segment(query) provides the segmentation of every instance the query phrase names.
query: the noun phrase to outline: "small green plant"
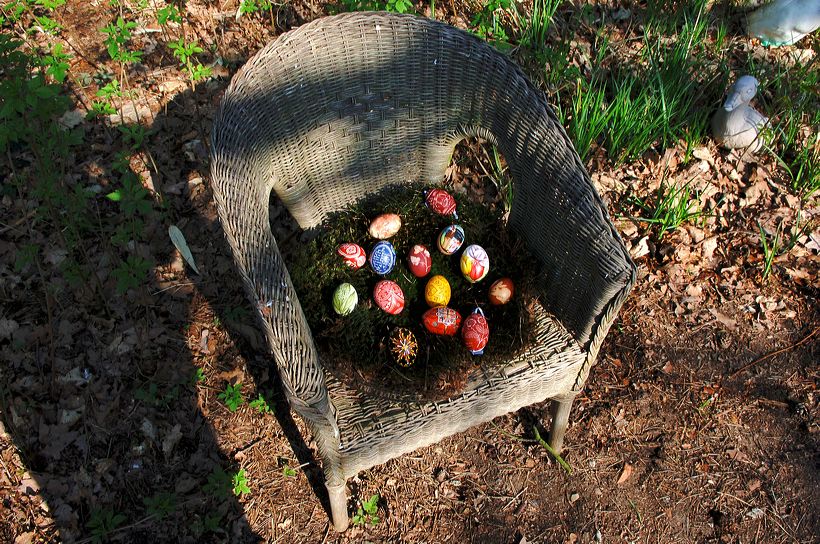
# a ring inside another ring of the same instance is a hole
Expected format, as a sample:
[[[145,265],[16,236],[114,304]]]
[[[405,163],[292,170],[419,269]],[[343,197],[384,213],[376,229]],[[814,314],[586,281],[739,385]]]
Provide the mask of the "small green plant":
[[[210,76],[212,72],[210,68],[203,65],[194,56],[204,51],[196,42],[186,42],[184,38],[180,38],[176,41],[171,41],[168,45],[174,55],[178,60],[183,70],[187,72],[191,81],[192,87],[195,88],[196,82]]]
[[[289,464],[285,463],[283,467],[283,476],[288,477],[296,477],[297,473],[295,469],[289,466]]]
[[[783,226],[782,222],[779,223],[771,239],[758,220],[761,243],[763,252],[763,269],[762,276],[764,280],[768,278],[772,271],[773,262],[776,256],[780,254],[782,250],[782,240]]]
[[[356,526],[363,526],[368,524],[374,526],[380,522],[380,518],[376,515],[378,510],[378,504],[380,497],[378,493],[371,496],[367,501],[361,502],[357,510],[352,519],[352,523]]]
[[[386,10],[389,11],[399,13],[407,13],[413,11],[413,4],[411,0],[387,0],[385,6]]]
[[[120,261],[119,265],[112,271],[112,275],[116,280],[116,290],[120,295],[124,294],[130,289],[138,287],[145,279],[152,266],[151,261],[137,254],[131,254],[124,260]]]
[[[234,412],[238,409],[241,404],[245,402],[245,399],[241,391],[242,387],[242,383],[238,381],[235,385],[227,384],[225,390],[218,394],[218,398],[223,401],[229,410],[229,411]]]
[[[215,497],[227,497],[232,488],[232,476],[227,473],[220,467],[215,467],[207,479],[207,483],[203,487],[203,491]]]
[[[91,541],[96,544],[101,543],[106,540],[112,533],[126,521],[126,516],[120,513],[115,513],[113,510],[107,509],[92,511],[90,519],[86,524],[86,528],[91,532]]]
[[[595,76],[590,82],[580,79],[576,82],[575,95],[571,104],[572,108],[571,117],[566,121],[567,131],[582,161],[586,161],[593,145],[608,126],[611,115],[610,110],[605,106],[606,91],[605,84]]]
[[[178,8],[175,4],[171,3],[164,7],[157,10],[157,19],[159,24],[164,26],[171,22],[178,24],[182,22],[181,14]]]
[[[142,51],[132,51],[127,48],[128,43],[132,37],[131,31],[135,29],[137,25],[134,21],[126,21],[120,15],[115,22],[103,27],[100,31],[107,36],[104,43],[111,58],[122,65],[137,62],[142,58]]]
[[[510,47],[510,38],[505,27],[508,20],[515,18],[517,14],[513,0],[486,0],[480,11],[474,15],[471,24],[474,33],[478,36],[492,43],[497,47],[501,49],[506,49]]]
[[[268,414],[272,413],[272,409],[271,409],[263,395],[260,393],[257,398],[249,403],[250,408],[257,410],[261,414]]]
[[[192,384],[195,385],[204,381],[205,379],[205,375],[203,369],[199,367],[197,367],[192,377]]]
[[[233,494],[237,496],[245,495],[250,493],[250,489],[248,485],[248,480],[244,469],[240,469],[239,471],[234,474],[231,478],[231,482]]]
[[[221,526],[222,514],[217,513],[205,515],[203,518],[197,516],[191,525],[191,530],[196,537],[198,538],[209,532],[215,532],[219,530]]]
[[[639,207],[642,212],[649,215],[642,217],[637,217],[633,219],[657,226],[657,238],[660,242],[666,233],[676,229],[685,222],[700,217],[703,213],[698,200],[690,187],[691,181],[679,187],[672,184],[668,184],[664,176],[652,203],[636,197],[629,198],[631,202]]]
[[[523,29],[519,43],[522,46],[538,51],[548,47],[547,40],[548,31],[552,23],[552,19],[563,0],[533,0],[532,15],[524,24]]]
[[[143,501],[146,507],[147,514],[155,516],[159,519],[163,519],[170,514],[176,511],[177,507],[177,497],[175,494],[167,492],[159,492],[152,496],[144,498]]]

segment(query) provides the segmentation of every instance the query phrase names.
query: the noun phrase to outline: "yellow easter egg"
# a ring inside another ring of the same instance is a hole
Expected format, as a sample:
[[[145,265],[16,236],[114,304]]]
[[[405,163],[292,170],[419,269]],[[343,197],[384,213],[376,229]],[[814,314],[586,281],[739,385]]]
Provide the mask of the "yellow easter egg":
[[[446,278],[441,275],[437,275],[430,278],[425,289],[425,300],[430,307],[446,306],[449,302],[451,297],[451,288]]]

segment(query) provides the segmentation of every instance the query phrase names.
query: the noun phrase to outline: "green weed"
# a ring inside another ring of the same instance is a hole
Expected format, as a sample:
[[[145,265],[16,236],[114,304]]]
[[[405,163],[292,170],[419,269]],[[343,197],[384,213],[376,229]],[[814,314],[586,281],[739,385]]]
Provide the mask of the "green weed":
[[[231,477],[232,490],[234,495],[238,496],[245,495],[250,493],[250,489],[248,485],[248,480],[244,469],[241,469]]]
[[[283,467],[283,476],[288,477],[296,477],[297,473],[295,469],[291,467],[286,463],[285,463]]]
[[[203,487],[204,492],[218,498],[227,497],[232,488],[232,476],[227,473],[220,467],[214,467],[211,474],[207,477],[207,482]]]
[[[378,504],[380,497],[378,493],[371,496],[367,501],[361,502],[357,510],[352,519],[353,526],[361,526],[370,525],[375,526],[380,522],[380,518],[376,515],[378,510]]]
[[[513,0],[485,0],[481,10],[474,15],[471,22],[471,26],[476,35],[488,41],[500,49],[504,50],[511,47],[510,43],[511,39],[506,28],[510,19],[517,18],[517,14]]]
[[[223,401],[229,410],[229,411],[234,412],[246,401],[241,391],[242,387],[242,383],[239,382],[234,385],[228,384],[227,383],[225,391],[218,394],[218,398]]]
[[[142,51],[133,51],[128,49],[128,43],[132,37],[131,31],[135,29],[137,25],[134,21],[125,21],[121,15],[113,22],[99,30],[108,37],[104,41],[109,55],[114,61],[118,62],[122,65],[137,62],[142,58]]]
[[[155,516],[161,520],[177,510],[177,497],[174,493],[164,492],[159,492],[151,497],[147,497],[142,500],[145,505],[147,514]]]
[[[120,513],[116,513],[109,509],[91,511],[90,519],[86,524],[86,528],[89,529],[91,536],[91,541],[96,544],[101,543],[109,538],[109,536],[127,520],[126,516]]]
[[[257,398],[249,403],[249,407],[253,409],[257,410],[257,412],[263,415],[273,413],[273,411],[262,394],[260,392]]]

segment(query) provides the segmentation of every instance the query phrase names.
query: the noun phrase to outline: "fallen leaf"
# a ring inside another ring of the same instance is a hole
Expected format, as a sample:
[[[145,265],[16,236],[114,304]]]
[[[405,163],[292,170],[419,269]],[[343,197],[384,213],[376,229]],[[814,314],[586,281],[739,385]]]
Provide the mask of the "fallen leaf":
[[[200,273],[195,263],[194,259],[183,234],[177,226],[171,225],[168,232],[172,242],[179,251],[182,256],[192,269],[198,274]]]
[[[617,485],[621,485],[625,483],[631,476],[633,472],[633,466],[629,463],[625,463],[624,467],[620,476],[617,482]]]

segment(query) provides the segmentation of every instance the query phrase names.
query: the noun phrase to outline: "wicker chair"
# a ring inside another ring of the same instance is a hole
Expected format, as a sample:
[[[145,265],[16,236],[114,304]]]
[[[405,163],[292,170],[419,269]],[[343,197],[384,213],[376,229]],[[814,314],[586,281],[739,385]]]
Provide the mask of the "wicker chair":
[[[513,62],[482,41],[456,28],[426,18],[380,13],[355,13],[320,19],[286,33],[257,53],[233,78],[215,120],[212,135],[212,184],[220,218],[245,288],[263,328],[290,403],[313,432],[322,460],[335,529],[342,531],[348,526],[345,481],[356,473],[496,417],[552,398],[551,444],[560,450],[572,400],[583,386],[606,333],[635,280],[635,268],[570,141],[544,98]],[[514,182],[514,200],[508,224],[521,235],[543,268],[538,280],[541,304],[536,343],[501,368],[476,370],[461,394],[439,402],[410,402],[353,390],[325,372],[269,223],[270,194],[273,190],[302,228],[316,227],[327,214],[385,186],[409,181],[440,182],[457,143],[470,135],[494,142],[507,159]]]

